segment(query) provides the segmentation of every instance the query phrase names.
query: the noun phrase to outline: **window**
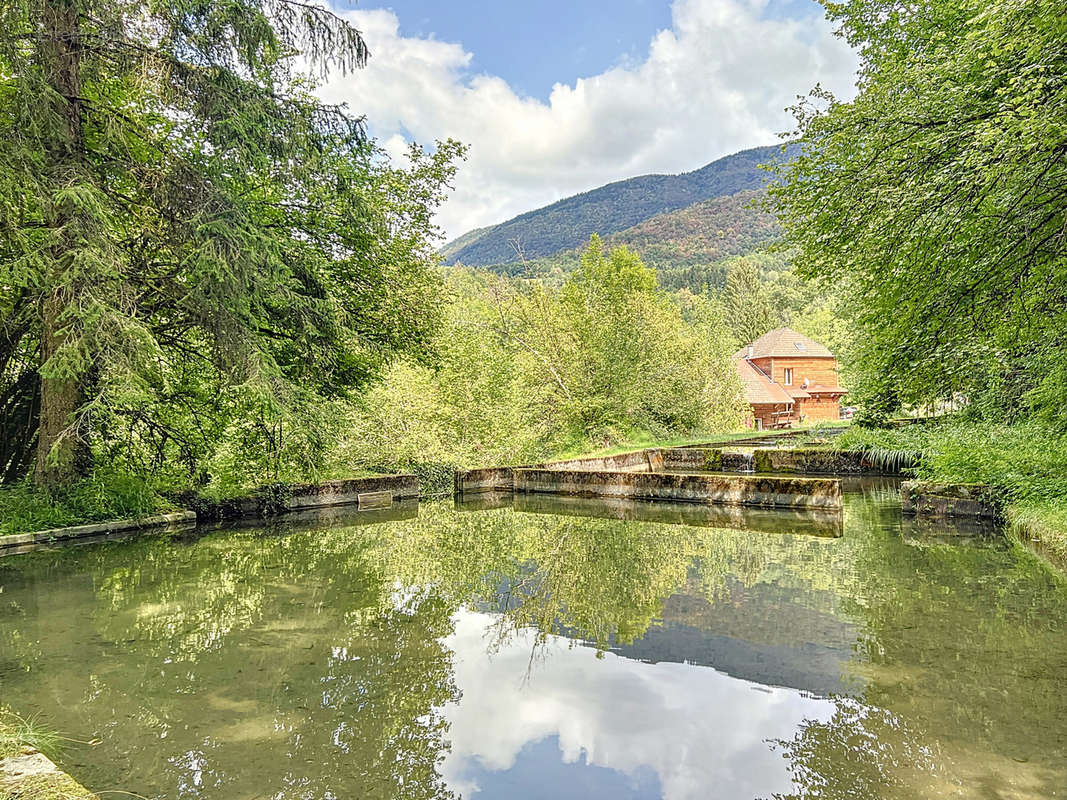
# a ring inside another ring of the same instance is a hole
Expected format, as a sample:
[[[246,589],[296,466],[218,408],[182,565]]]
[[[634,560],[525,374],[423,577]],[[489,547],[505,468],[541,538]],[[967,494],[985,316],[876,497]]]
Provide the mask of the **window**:
[[[785,374],[784,381],[785,385],[789,386],[793,385],[793,369],[785,369],[784,376]]]

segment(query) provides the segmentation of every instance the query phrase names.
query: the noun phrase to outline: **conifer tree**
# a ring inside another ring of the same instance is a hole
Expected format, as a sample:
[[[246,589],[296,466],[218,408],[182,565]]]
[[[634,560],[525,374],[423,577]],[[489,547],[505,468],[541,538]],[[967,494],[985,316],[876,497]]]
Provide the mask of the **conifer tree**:
[[[365,135],[362,120],[312,97],[313,81],[329,70],[351,71],[364,65],[369,53],[359,32],[325,8],[290,0],[18,0],[0,5],[0,421],[0,476],[10,479],[33,469],[39,484],[61,486],[88,469],[92,452],[116,446],[117,434],[152,450],[159,461],[176,457],[194,465],[227,413],[280,408],[294,391],[336,396],[360,387],[396,353],[424,358],[436,316],[429,208],[439,201],[460,147],[450,141],[430,156],[415,148],[409,171],[391,169]]]

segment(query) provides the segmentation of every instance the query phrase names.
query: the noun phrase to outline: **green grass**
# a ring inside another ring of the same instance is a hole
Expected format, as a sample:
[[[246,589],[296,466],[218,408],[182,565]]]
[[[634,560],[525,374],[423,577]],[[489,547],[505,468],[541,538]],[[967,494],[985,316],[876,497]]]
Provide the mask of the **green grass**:
[[[5,708],[0,707],[0,760],[34,751],[41,752],[53,759],[61,752],[63,737],[32,719],[26,719]],[[58,773],[51,775],[28,777],[0,789],[0,800],[99,800],[66,774]]]
[[[107,472],[99,472],[57,493],[50,493],[37,487],[29,480],[6,486],[0,487],[0,535],[42,530],[101,521],[142,517],[164,510],[171,506],[144,480],[134,476]]]
[[[61,736],[32,719],[26,719],[9,710],[0,708],[0,759],[16,755],[26,748],[44,752],[58,752]]]

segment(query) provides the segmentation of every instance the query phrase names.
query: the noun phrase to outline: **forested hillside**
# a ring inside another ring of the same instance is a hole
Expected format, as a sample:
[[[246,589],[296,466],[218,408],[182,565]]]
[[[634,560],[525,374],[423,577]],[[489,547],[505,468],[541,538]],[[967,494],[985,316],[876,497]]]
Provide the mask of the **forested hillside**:
[[[718,160],[698,170],[678,175],[649,175],[613,183],[524,214],[501,224],[466,234],[441,250],[446,262],[485,267],[518,261],[517,247],[525,259],[537,259],[583,246],[593,234],[607,236],[627,229],[661,214],[689,207],[696,203],[761,188],[767,180],[767,173],[759,166],[782,157],[782,148],[776,145],[747,150]]]
[[[782,230],[775,216],[762,208],[764,191],[749,190],[695,204],[686,208],[655,216],[632,227],[604,237],[610,247],[625,246],[638,254],[647,265],[656,269],[662,286],[669,289],[687,288],[695,292],[723,288],[729,259],[764,250],[781,239]],[[554,278],[557,283],[576,267],[581,249],[577,248],[543,258],[521,261],[513,257],[508,263],[489,266],[492,271],[512,276]],[[777,258],[782,263],[777,269],[785,268],[784,259]]]
[[[640,253],[647,264],[658,269],[673,270],[710,263],[731,256],[742,255],[764,247],[781,237],[782,230],[775,216],[759,207],[765,193],[751,190],[698,203],[684,209],[656,216],[637,225],[608,237],[609,244],[626,246]]]

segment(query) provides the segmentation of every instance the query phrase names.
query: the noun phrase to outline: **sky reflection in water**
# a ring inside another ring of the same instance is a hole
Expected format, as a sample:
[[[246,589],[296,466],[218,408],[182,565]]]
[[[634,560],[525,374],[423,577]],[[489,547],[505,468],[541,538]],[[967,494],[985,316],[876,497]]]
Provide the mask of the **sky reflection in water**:
[[[461,613],[456,616],[456,633],[445,641],[455,653],[456,681],[465,697],[444,711],[451,724],[452,751],[441,766],[449,786],[466,797],[545,797],[706,798],[710,787],[719,798],[751,798],[789,791],[791,784],[783,757],[768,747],[768,741],[796,729],[805,718],[829,721],[835,704],[791,689],[766,687],[731,677],[713,669],[677,663],[646,664],[609,653],[598,659],[596,650],[553,637],[542,649],[531,632],[521,633],[491,659],[485,653],[486,633],[494,621],[484,614]]]

